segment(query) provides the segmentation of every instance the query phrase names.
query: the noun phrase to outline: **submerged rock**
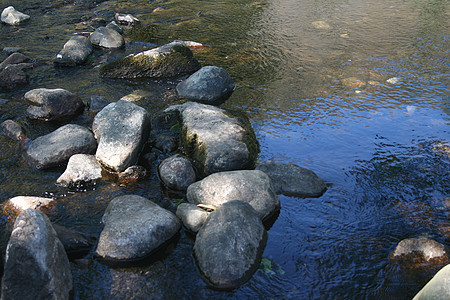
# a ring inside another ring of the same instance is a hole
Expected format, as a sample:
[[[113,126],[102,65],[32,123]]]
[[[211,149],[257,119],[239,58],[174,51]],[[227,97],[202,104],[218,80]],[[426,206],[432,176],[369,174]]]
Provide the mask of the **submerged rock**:
[[[391,253],[391,259],[402,261],[406,263],[413,264],[420,264],[424,262],[440,263],[444,262],[448,263],[450,258],[447,248],[443,245],[433,240],[426,238],[408,238],[400,241],[393,253]]]
[[[96,255],[108,261],[123,260],[136,260],[146,257],[172,238],[177,233],[181,226],[179,219],[173,214],[147,199],[136,195],[125,195],[113,199],[108,206],[102,219],[105,226],[101,233],[96,251]]]
[[[26,110],[27,116],[32,119],[37,119],[47,121],[57,121],[69,119],[82,112],[84,104],[78,96],[64,89],[54,89],[38,88],[27,92],[24,96],[26,100],[32,103]]]
[[[450,277],[450,264],[440,270],[417,294],[412,300],[426,300],[450,299],[450,283],[449,285]]]
[[[24,154],[25,157],[31,165],[38,169],[43,169],[53,167],[67,162],[72,155],[81,153],[84,154],[91,154],[95,151],[97,144],[93,134],[90,130],[81,126],[73,124],[68,124],[46,135],[37,138],[30,143]]]
[[[119,48],[124,47],[125,43],[124,39],[120,33],[114,29],[106,27],[99,27],[91,34],[89,40],[90,38],[91,43],[96,46],[106,48]]]
[[[89,105],[89,111],[94,114],[98,113],[100,111],[109,104],[111,103],[109,100],[102,96],[93,96],[90,98]]]
[[[22,22],[30,18],[30,16],[26,14],[20,12],[16,10],[13,6],[9,6],[2,11],[1,16],[1,21],[7,24],[12,25],[17,25]]]
[[[197,234],[194,246],[194,254],[198,266],[201,273],[211,286],[218,289],[232,289],[237,288],[250,279],[259,266],[267,237],[266,231],[258,215],[252,207],[246,202],[236,200],[224,204],[216,210],[210,214],[206,221]]]
[[[182,156],[177,154],[166,159],[161,162],[158,169],[160,177],[163,182],[168,188],[176,190],[185,191],[189,185],[195,182],[196,178],[195,172],[190,161],[186,158]]]
[[[29,209],[36,209],[45,210],[53,208],[55,206],[56,202],[54,199],[50,198],[39,197],[29,196],[17,196],[8,200],[4,205],[4,210],[11,210],[15,212],[15,213],[19,213],[24,210]]]
[[[176,213],[177,217],[180,218],[183,224],[189,231],[193,233],[197,233],[203,225],[210,213],[205,210],[198,207],[197,205],[189,203],[183,203],[178,205]]]
[[[124,184],[133,183],[141,180],[147,177],[147,170],[143,167],[138,165],[134,165],[129,167],[122,172],[121,171],[118,175],[118,179],[119,183]]]
[[[38,210],[29,209],[20,213],[15,222],[14,226],[6,251],[4,274],[2,280],[2,288],[1,299],[69,299],[69,295],[72,288],[72,278],[70,265],[63,246],[58,238],[56,233],[47,217]]]
[[[99,162],[106,167],[116,172],[122,172],[128,167],[136,163],[145,141],[147,140],[150,129],[150,115],[145,109],[127,101],[120,100],[120,101],[112,103],[107,106],[96,115],[93,122],[92,129],[98,141],[98,145],[96,157]]]
[[[66,252],[69,258],[75,258],[80,257],[88,253],[93,246],[93,242],[89,239],[83,234],[77,231],[66,228],[57,224],[52,224],[54,229]]]
[[[258,165],[256,169],[263,171],[270,177],[277,194],[282,194],[290,196],[303,197],[320,197],[326,190],[326,186],[323,180],[312,171],[290,163],[278,163],[271,161],[267,161]]]
[[[63,66],[73,66],[83,64],[92,52],[92,45],[90,41],[87,37],[81,36],[72,36],[64,45],[62,50],[58,53],[53,63]]]
[[[190,100],[214,105],[215,104],[219,104],[231,95],[235,86],[233,81],[229,74],[222,68],[214,66],[205,66],[177,85],[176,89],[180,97]]]
[[[192,73],[199,69],[200,65],[193,56],[191,50],[187,47],[179,43],[172,43],[136,54],[131,54],[126,57],[104,65],[100,70],[100,77],[119,78],[173,78]]]
[[[56,183],[63,186],[68,187],[74,187],[86,184],[91,185],[96,183],[96,181],[102,178],[102,169],[100,165],[96,160],[94,155],[84,154],[76,154],[71,156],[68,162],[67,167],[64,173],[57,179]]]
[[[238,117],[234,116],[229,112],[217,107],[193,102],[189,102],[184,104],[170,107],[168,110],[177,110],[181,112],[182,123],[181,134],[181,139],[184,151],[194,164],[199,176],[203,177],[214,173],[233,170],[246,169],[252,169],[255,165],[256,158],[259,152],[259,145],[248,118],[243,114]]]
[[[280,201],[276,194],[268,175],[261,171],[257,170],[242,170],[240,171],[233,171],[217,173],[210,175],[202,180],[194,183],[189,186],[187,190],[187,200],[191,203],[212,205],[218,207],[227,202],[238,199],[249,203],[254,208],[261,219],[265,220],[271,217],[280,207]]]
[[[16,141],[25,141],[26,137],[25,133],[23,129],[19,124],[12,120],[6,120],[0,124],[0,127],[3,133],[4,134],[10,138]]]

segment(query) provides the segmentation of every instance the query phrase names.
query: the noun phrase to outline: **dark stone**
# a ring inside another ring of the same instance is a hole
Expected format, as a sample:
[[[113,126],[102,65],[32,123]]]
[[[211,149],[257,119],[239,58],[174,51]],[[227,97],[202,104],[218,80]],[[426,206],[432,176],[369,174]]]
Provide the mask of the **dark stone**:
[[[233,80],[226,71],[222,68],[214,66],[205,66],[177,85],[176,89],[180,97],[190,100],[207,104],[218,105],[229,97],[233,91],[235,86]]]
[[[141,166],[137,165],[133,166],[131,166],[126,169],[118,174],[118,179],[119,183],[124,184],[133,183],[142,180],[146,177],[147,177],[147,172],[145,168]]]
[[[66,228],[57,224],[52,224],[55,231],[65,250],[67,254],[70,259],[77,258],[81,257],[85,255],[89,252],[93,245],[93,240],[88,238],[83,234],[77,231]]]
[[[262,253],[264,249],[267,237],[267,233],[259,217],[253,208],[246,202],[236,200],[224,204],[215,211],[211,213],[197,234],[194,246],[194,255],[200,271],[206,280],[208,284],[217,289],[233,289],[237,288],[250,279],[253,274],[260,265]]]
[[[94,113],[98,113],[100,111],[109,104],[111,103],[109,100],[102,96],[93,96],[90,98],[89,107],[90,112]]]
[[[0,124],[0,127],[5,135],[14,140],[19,141],[25,141],[26,137],[25,133],[23,129],[19,124],[12,120],[6,120]]]
[[[84,63],[88,57],[92,52],[92,46],[90,41],[87,37],[81,36],[72,36],[64,45],[62,50],[57,55],[54,61],[55,64],[63,66],[74,66],[79,65]]]
[[[32,69],[34,64],[28,63],[20,63],[18,64],[14,64],[5,66],[4,68],[0,70],[0,89],[11,90],[24,85],[28,85],[28,77],[27,70]]]
[[[121,34],[116,31],[115,29],[104,27],[98,27],[90,36],[90,40],[93,46],[94,45],[99,47],[108,48],[122,48],[125,44],[125,42]]]
[[[277,194],[283,194],[288,196],[305,197],[320,197],[326,190],[326,183],[312,171],[290,163],[278,163],[271,161],[267,161],[258,165],[256,169],[260,170],[266,173],[271,179]]]
[[[189,160],[181,155],[177,154],[166,159],[161,162],[158,169],[160,177],[163,182],[168,188],[176,190],[185,191],[188,187],[190,185],[195,182],[196,178],[195,172]]]
[[[2,280],[2,299],[69,299],[69,294],[72,289],[72,276],[69,262],[63,246],[58,238],[56,233],[47,217],[40,210],[28,209],[21,212],[17,218],[6,251],[6,259],[4,273]]]
[[[157,158],[157,154],[154,152],[149,152],[145,154],[144,154],[141,159],[141,162],[144,167],[150,170],[151,169],[153,169],[154,165],[155,162]]]
[[[120,34],[122,35],[124,33],[122,29],[115,21],[112,21],[106,25],[106,28],[115,30],[116,31]]]
[[[21,48],[17,47],[4,47],[3,49],[3,53],[9,56],[10,55],[17,52],[21,52],[22,50]]]
[[[4,69],[6,66],[16,64],[25,63],[31,60],[28,57],[21,53],[17,52],[10,54],[1,64],[0,62],[0,69]]]
[[[157,136],[154,142],[154,147],[164,153],[168,153],[173,152],[178,149],[178,141],[179,141],[178,137],[173,135],[162,134]]]

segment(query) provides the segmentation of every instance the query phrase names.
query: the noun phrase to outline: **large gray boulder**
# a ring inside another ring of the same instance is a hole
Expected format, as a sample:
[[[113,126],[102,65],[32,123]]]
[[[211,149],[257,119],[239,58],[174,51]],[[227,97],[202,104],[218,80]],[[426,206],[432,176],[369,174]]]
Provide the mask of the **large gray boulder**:
[[[89,38],[91,43],[96,46],[106,48],[120,48],[124,46],[125,44],[124,38],[122,36],[119,32],[115,30],[110,27],[103,27],[103,26],[98,28],[91,34]]]
[[[177,85],[176,89],[180,97],[190,100],[207,104],[215,105],[219,104],[228,98],[234,90],[235,85],[231,77],[223,68],[215,66],[205,66]]]
[[[119,78],[175,78],[184,75],[193,73],[199,69],[200,65],[193,55],[190,49],[181,43],[173,42],[160,47],[135,54],[131,54],[126,57],[104,65],[100,70],[100,77]]]
[[[450,299],[450,264],[443,268],[425,285],[413,299],[414,300],[441,300]]]
[[[196,261],[201,273],[211,286],[218,289],[232,289],[237,288],[251,278],[253,274],[259,266],[261,261],[261,256],[264,249],[267,236],[266,230],[254,209],[246,202],[236,200],[224,204],[216,210],[212,212],[196,236],[196,240],[194,246],[194,254]]]
[[[186,158],[178,154],[177,154],[162,161],[159,166],[158,169],[160,177],[163,182],[168,188],[176,190],[185,191],[189,185],[195,182],[196,178],[195,172],[190,161]]]
[[[63,246],[57,237],[56,233],[47,217],[38,210],[28,209],[19,214],[15,222],[14,226],[6,251],[4,274],[2,280],[2,288],[1,299],[69,299],[69,294],[72,289],[72,278],[70,264]]]
[[[181,226],[179,219],[172,213],[162,208],[148,199],[135,195],[125,195],[113,199],[108,206],[102,220],[105,226],[101,233],[96,251],[96,255],[103,259],[111,261],[120,261],[135,260],[146,257],[172,238],[177,233]]]
[[[320,197],[326,190],[326,183],[312,171],[290,163],[278,163],[271,161],[267,161],[258,165],[256,169],[260,170],[268,174],[271,179],[275,189],[278,194],[283,194],[288,196],[305,197]]]
[[[25,99],[33,104],[26,109],[27,116],[32,119],[37,119],[47,121],[57,121],[69,119],[82,112],[84,104],[78,96],[64,89],[54,89],[38,88],[27,92],[24,96]]]
[[[98,146],[96,154],[96,159],[104,166],[116,172],[122,172],[128,167],[135,164],[138,159],[144,143],[147,139],[150,131],[150,115],[145,109],[127,101],[120,100],[117,102],[111,103],[101,110],[95,117],[93,122],[92,129],[98,141]]]
[[[96,160],[94,155],[84,154],[76,154],[71,156],[68,162],[67,167],[64,173],[57,179],[56,184],[67,187],[76,187],[82,185],[91,185],[95,184],[98,180],[102,178],[102,169],[100,164]]]
[[[67,124],[48,134],[37,138],[30,143],[24,154],[25,157],[30,164],[38,169],[44,169],[60,165],[67,162],[72,155],[81,153],[86,154],[91,154],[95,151],[97,144],[93,134],[90,130],[81,126],[73,124]]]
[[[210,175],[202,180],[194,183],[189,186],[187,190],[187,200],[191,203],[212,205],[218,207],[227,202],[238,199],[249,203],[256,211],[259,217],[263,220],[270,218],[273,214],[279,210],[280,206],[280,202],[275,192],[270,179],[264,172],[257,170],[242,170],[240,171],[233,171],[217,173]]]
[[[253,169],[259,152],[259,145],[251,125],[245,114],[234,115],[230,112],[214,106],[202,104],[194,102],[188,102],[181,105],[176,105],[168,108],[168,111],[175,110],[180,111],[182,120],[181,139],[184,150],[193,163],[200,177],[219,172],[244,169]]]
[[[54,61],[55,64],[63,66],[74,66],[79,65],[84,63],[88,57],[92,52],[92,45],[88,37],[81,36],[72,36],[64,45],[62,50],[58,53]]]
[[[7,24],[12,25],[17,25],[22,22],[30,18],[30,16],[20,12],[16,10],[13,6],[9,6],[2,11],[1,16],[1,21]]]

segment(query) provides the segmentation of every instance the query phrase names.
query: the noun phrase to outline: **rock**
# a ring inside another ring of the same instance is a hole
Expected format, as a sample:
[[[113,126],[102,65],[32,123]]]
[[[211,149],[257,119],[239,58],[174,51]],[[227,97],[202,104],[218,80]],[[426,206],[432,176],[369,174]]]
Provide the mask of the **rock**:
[[[11,210],[16,213],[20,213],[22,211],[29,209],[38,209],[46,211],[51,209],[55,207],[56,203],[55,199],[48,198],[29,196],[17,196],[10,199],[5,203],[4,208],[6,210]]]
[[[427,262],[436,262],[440,263],[444,261],[448,263],[450,258],[448,253],[448,249],[443,245],[433,240],[426,238],[408,238],[400,241],[393,253],[391,253],[391,259],[399,260],[408,263],[420,263],[424,261]]]
[[[267,237],[267,233],[259,217],[253,208],[246,202],[236,200],[224,204],[216,210],[210,214],[206,221],[197,234],[194,246],[194,254],[199,269],[201,273],[206,279],[207,283],[218,289],[235,289],[250,279],[259,266]]]
[[[156,79],[165,78],[174,78],[193,73],[199,69],[200,65],[193,55],[189,48],[179,43],[171,43],[160,47],[135,54],[131,54],[126,57],[104,65],[100,70],[100,77],[119,78],[152,78]]]
[[[69,258],[77,258],[86,255],[90,250],[93,245],[92,240],[90,240],[83,234],[77,231],[66,228],[57,224],[52,224],[54,229],[66,252]]]
[[[155,160],[156,162],[157,157],[156,153],[152,152],[147,152],[149,153],[144,154],[141,159],[142,165],[146,168],[150,170],[151,169],[153,169],[154,165]]]
[[[97,160],[106,167],[116,172],[121,172],[137,162],[144,143],[147,139],[150,131],[150,115],[145,109],[127,101],[120,100],[117,102],[111,103],[102,110],[95,116],[92,127],[94,133],[99,143],[96,154]]]
[[[1,64],[0,62],[0,69],[4,69],[6,66],[16,64],[25,63],[31,60],[26,56],[21,53],[17,52],[15,53],[13,53],[6,58]]]
[[[9,6],[2,11],[1,16],[1,21],[7,24],[12,25],[17,25],[22,22],[30,18],[30,16],[20,12],[16,10],[13,6]]]
[[[121,35],[124,33],[122,29],[115,21],[112,21],[106,25],[106,28],[115,30],[117,32]]]
[[[109,104],[112,103],[104,97],[102,96],[93,96],[90,98],[89,107],[89,111],[92,113],[96,114]]]
[[[81,36],[72,36],[64,45],[62,50],[58,53],[54,61],[55,64],[63,66],[73,66],[83,64],[92,52],[92,45],[88,37]]]
[[[173,214],[147,199],[136,195],[126,195],[114,198],[108,206],[102,219],[105,226],[101,233],[96,251],[96,255],[107,261],[124,260],[135,260],[143,258],[149,255],[171,239],[177,233],[181,226],[179,219]]]
[[[258,165],[256,169],[260,170],[266,173],[270,178],[277,194],[283,194],[288,196],[303,197],[320,197],[326,190],[326,183],[312,171],[290,163],[278,163],[271,161],[267,161]]]
[[[210,213],[198,207],[194,204],[188,203],[183,203],[178,205],[176,213],[177,217],[180,218],[183,224],[189,231],[193,233],[197,233],[203,225]]]
[[[67,162],[72,155],[77,154],[91,154],[95,151],[97,144],[93,134],[88,129],[78,125],[72,124],[67,124],[48,134],[37,138],[30,143],[24,154],[25,157],[31,165],[38,169],[44,169],[60,165]]]
[[[0,124],[0,127],[5,135],[14,140],[19,141],[25,141],[26,137],[25,133],[23,129],[19,124],[12,120],[6,120]]]
[[[72,289],[72,278],[70,265],[63,246],[57,237],[56,233],[47,217],[38,210],[28,209],[20,213],[16,220],[14,226],[6,251],[4,274],[2,280],[2,288],[1,299],[69,299],[69,294]]]
[[[122,98],[119,99],[131,102],[136,102],[141,100],[152,95],[148,91],[140,90],[136,90],[131,93],[122,97]]]
[[[186,158],[182,156],[177,154],[166,159],[161,162],[158,169],[160,177],[163,182],[168,188],[176,190],[185,191],[189,185],[195,182],[196,178],[195,172],[190,161]]]
[[[68,162],[67,167],[64,173],[57,179],[56,184],[67,187],[78,187],[84,185],[90,185],[95,184],[98,180],[102,178],[102,169],[100,165],[96,160],[94,155],[84,154],[76,154],[71,156]]]
[[[450,264],[443,268],[425,285],[413,299],[414,300],[427,300],[450,299],[450,283],[449,285],[450,277]]]
[[[124,37],[123,39],[122,35],[115,30],[111,28],[103,27],[98,27],[90,36],[90,40],[92,44],[93,45],[105,48],[122,48],[125,44]]]
[[[9,56],[10,55],[14,53],[22,51],[22,49],[18,47],[4,47],[3,49],[3,53]]]
[[[323,21],[315,21],[311,23],[313,26],[314,27],[317,29],[327,30],[331,29],[331,27],[327,22]]]
[[[386,82],[390,84],[395,85],[400,84],[402,81],[402,79],[398,77],[393,77],[386,80]]]
[[[119,173],[118,175],[118,179],[119,183],[124,184],[126,184],[136,182],[141,180],[147,177],[147,172],[145,168],[141,166],[137,165],[133,166],[128,167],[125,171]]]
[[[205,66],[177,85],[176,89],[180,97],[195,101],[214,105],[219,104],[228,98],[233,91],[235,86],[233,80],[226,71],[222,68],[214,66]]]
[[[28,76],[27,71],[33,68],[33,63],[27,63],[29,60],[29,58],[19,53],[13,53],[4,60],[0,65],[0,89],[12,90],[17,87],[22,86],[28,84]]]
[[[66,90],[58,88],[59,89],[55,89],[37,88],[39,89],[34,89],[25,93],[24,98],[33,104],[26,109],[27,116],[32,119],[37,119],[47,121],[57,121],[69,119],[82,112],[84,104],[78,96]]]
[[[342,79],[342,84],[345,86],[352,88],[360,88],[366,85],[366,83],[362,81],[361,80],[354,77],[350,77],[348,78]]]
[[[264,172],[257,170],[244,170],[240,171],[232,171],[212,174],[200,181],[194,183],[189,186],[187,190],[187,200],[191,203],[212,205],[218,207],[227,202],[238,199],[249,203],[256,211],[259,217],[263,220],[270,218],[280,207],[280,202],[275,192],[270,179]]]
[[[170,107],[169,110],[180,110],[182,120],[181,133],[181,140],[184,151],[193,163],[198,174],[201,177],[214,173],[233,170],[246,169],[253,169],[259,152],[259,145],[248,118],[243,114],[238,117],[234,116],[229,112],[213,106],[201,104],[193,102],[189,102],[184,104]]]
[[[164,153],[169,153],[173,152],[178,149],[178,142],[179,138],[177,136],[165,134],[162,134],[157,136],[154,142],[154,147]]]
[[[125,25],[131,27],[136,25],[140,23],[140,20],[132,15],[130,14],[126,14],[116,13],[115,16],[115,18],[119,24]]]

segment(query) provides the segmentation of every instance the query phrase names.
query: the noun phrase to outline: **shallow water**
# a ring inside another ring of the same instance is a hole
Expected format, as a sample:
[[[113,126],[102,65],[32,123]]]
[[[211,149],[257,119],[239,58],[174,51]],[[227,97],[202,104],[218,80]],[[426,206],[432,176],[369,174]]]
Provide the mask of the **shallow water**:
[[[450,103],[448,83],[448,32],[449,6],[447,0],[346,1],[270,0],[264,1],[106,1],[90,9],[82,4],[90,1],[25,1],[15,4],[17,9],[33,16],[29,22],[18,27],[0,26],[0,47],[17,46],[38,63],[31,76],[30,85],[14,92],[0,93],[0,121],[10,118],[22,124],[33,139],[58,127],[27,120],[24,116],[26,106],[21,98],[26,91],[37,87],[64,88],[76,93],[86,101],[93,95],[101,95],[115,101],[137,89],[144,90],[148,95],[138,103],[151,111],[156,111],[174,102],[173,90],[177,82],[123,81],[99,79],[97,75],[97,61],[134,52],[175,39],[192,40],[211,46],[193,53],[203,65],[217,65],[226,68],[238,86],[223,107],[241,108],[248,112],[261,145],[260,159],[294,163],[313,170],[330,185],[323,197],[302,199],[280,196],[282,208],[279,217],[271,228],[263,257],[272,267],[261,266],[251,280],[231,293],[210,290],[201,279],[192,256],[193,240],[182,231],[175,247],[163,258],[147,265],[130,269],[112,269],[95,261],[87,268],[72,266],[76,299],[101,298],[281,298],[292,299],[325,298],[340,299],[383,298],[410,299],[437,270],[408,270],[389,262],[389,254],[400,240],[411,237],[427,236],[449,246],[450,238],[449,208],[450,182],[450,162],[448,153],[439,150],[439,144],[450,143],[449,124]],[[16,195],[55,196],[58,200],[58,211],[51,218],[62,225],[97,236],[101,230],[100,219],[109,201],[115,196],[130,193],[142,195],[173,211],[173,200],[164,194],[154,169],[149,179],[132,186],[120,187],[104,181],[94,191],[74,192],[56,187],[54,183],[63,170],[57,169],[44,172],[31,170],[21,158],[19,145],[0,136],[0,196],[3,202]],[[53,66],[52,59],[76,29],[74,24],[94,16],[109,16],[111,11],[132,13],[152,28],[153,37],[143,43],[127,43],[127,49],[110,54],[97,52],[88,65],[71,69],[58,69]],[[89,126],[92,118],[85,114],[73,122]],[[2,239],[2,249],[7,243],[6,229]],[[398,78],[398,84],[387,83],[389,78]],[[10,4],[1,0],[2,8]],[[9,227],[4,217],[1,222]]]

